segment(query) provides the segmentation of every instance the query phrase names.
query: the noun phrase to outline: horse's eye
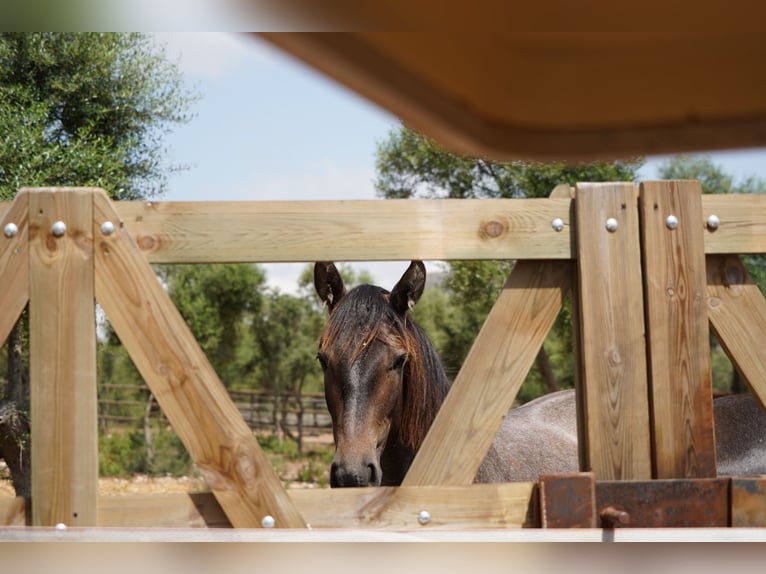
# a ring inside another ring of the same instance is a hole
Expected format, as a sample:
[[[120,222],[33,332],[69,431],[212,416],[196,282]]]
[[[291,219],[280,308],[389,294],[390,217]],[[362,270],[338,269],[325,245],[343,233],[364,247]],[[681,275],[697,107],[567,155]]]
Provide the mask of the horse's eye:
[[[396,357],[392,365],[391,370],[401,370],[406,362],[408,358],[407,354],[403,353]]]
[[[327,356],[322,353],[317,353],[316,358],[319,362],[323,370],[327,370],[328,366]]]

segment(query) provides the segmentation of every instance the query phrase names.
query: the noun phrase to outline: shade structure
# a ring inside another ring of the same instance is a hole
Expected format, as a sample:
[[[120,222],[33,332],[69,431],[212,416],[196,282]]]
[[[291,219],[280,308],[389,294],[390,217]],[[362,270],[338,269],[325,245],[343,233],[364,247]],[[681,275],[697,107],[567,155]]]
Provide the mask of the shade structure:
[[[513,33],[449,30],[430,32],[261,33],[262,37],[380,106],[456,153],[500,159],[555,160],[573,161],[762,146],[766,145],[766,76],[759,71],[766,60],[766,42],[760,33],[694,31],[682,33]],[[750,17],[766,14],[766,7],[752,7]]]

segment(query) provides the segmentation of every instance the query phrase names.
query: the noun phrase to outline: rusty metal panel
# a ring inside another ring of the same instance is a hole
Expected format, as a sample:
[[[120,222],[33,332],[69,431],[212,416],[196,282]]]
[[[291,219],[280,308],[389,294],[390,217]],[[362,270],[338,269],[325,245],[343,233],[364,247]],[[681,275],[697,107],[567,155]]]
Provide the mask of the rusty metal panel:
[[[540,494],[541,524],[542,528],[596,528],[595,482],[594,473],[574,473],[572,474],[541,475],[539,480]]]
[[[601,521],[600,525],[606,527],[653,527],[729,527],[729,479],[719,478],[717,479],[688,479],[641,481],[599,481],[596,485],[596,505]],[[607,522],[610,516],[618,519]]]
[[[731,482],[731,527],[766,527],[766,479],[740,478],[733,478]]]

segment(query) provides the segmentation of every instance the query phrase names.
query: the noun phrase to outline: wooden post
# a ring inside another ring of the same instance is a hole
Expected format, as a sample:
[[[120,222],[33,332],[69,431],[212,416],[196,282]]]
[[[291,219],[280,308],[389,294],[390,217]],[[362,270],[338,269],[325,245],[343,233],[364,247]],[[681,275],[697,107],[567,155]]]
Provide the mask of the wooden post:
[[[654,478],[703,478],[716,476],[716,467],[709,338],[706,298],[706,285],[701,188],[698,181],[658,181],[641,183],[640,200],[648,347],[653,435]]]
[[[305,528],[306,524],[288,496],[268,460],[178,311],[158,281],[150,266],[124,227],[112,204],[103,192],[94,194],[94,228],[98,229],[102,222],[111,221],[115,228],[114,234],[96,234],[96,295],[116,332],[163,411],[194,461],[203,472],[218,501],[235,527],[260,527],[265,516],[271,515],[277,527]]]
[[[0,310],[0,346],[4,343],[24,309],[29,299],[28,228],[28,194],[22,190],[18,195],[0,221],[0,286]]]
[[[32,524],[41,526],[62,523],[75,526],[93,526],[97,525],[98,465],[95,312],[92,219],[92,189],[57,189],[29,190],[29,243],[30,342],[32,509]]]
[[[575,204],[579,283],[578,287],[580,340],[582,355],[580,366],[582,378],[578,387],[579,415],[587,415],[579,426],[580,461],[586,465],[582,470],[592,471],[598,480],[617,479],[647,479],[651,477],[650,436],[644,327],[643,299],[636,186],[630,183],[603,183],[577,185]]]

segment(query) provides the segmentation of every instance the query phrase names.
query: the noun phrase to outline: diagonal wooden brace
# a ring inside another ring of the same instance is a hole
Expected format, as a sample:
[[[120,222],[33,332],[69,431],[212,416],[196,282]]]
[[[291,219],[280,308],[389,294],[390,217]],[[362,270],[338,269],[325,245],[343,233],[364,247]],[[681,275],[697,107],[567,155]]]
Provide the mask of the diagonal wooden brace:
[[[150,266],[132,239],[111,202],[102,191],[94,194],[94,247],[96,266],[95,280],[96,296],[115,330],[171,424],[196,464],[203,472],[218,501],[235,527],[259,527],[266,514],[274,517],[276,527],[305,528],[306,524],[284,489],[278,477],[181,316],[160,284]],[[100,231],[102,223],[107,221],[114,225],[115,231],[107,236]]]

